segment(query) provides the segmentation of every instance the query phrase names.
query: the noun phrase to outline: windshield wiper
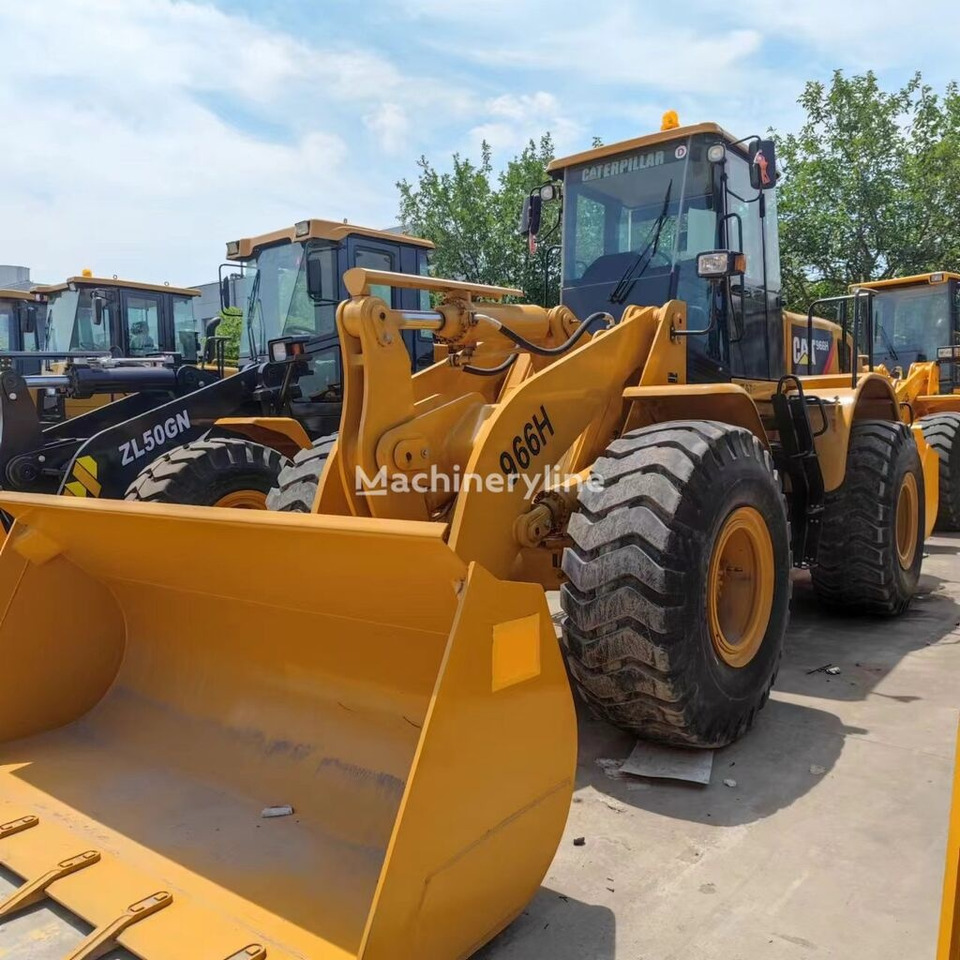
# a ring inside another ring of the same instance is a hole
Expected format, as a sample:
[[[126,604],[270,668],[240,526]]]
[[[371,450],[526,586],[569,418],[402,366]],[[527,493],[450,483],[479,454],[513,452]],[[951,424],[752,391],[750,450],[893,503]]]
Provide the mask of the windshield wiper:
[[[888,354],[895,363],[899,360],[899,356],[893,345],[892,340],[882,324],[878,323],[877,325],[877,329],[880,333],[883,340],[888,349]]]
[[[262,307],[259,296],[259,287],[262,274],[258,268],[248,299],[248,307],[246,320],[247,326],[248,345],[251,353],[251,362],[258,360],[265,352],[265,347],[263,351],[259,350],[254,338],[253,327],[254,314],[259,313],[261,326],[263,326],[262,313]]]
[[[615,286],[608,301],[615,304],[623,304],[638,280],[642,277],[658,250],[661,233],[666,220],[672,188],[672,178],[666,190],[661,211],[651,230],[650,236],[646,245],[627,269]]]

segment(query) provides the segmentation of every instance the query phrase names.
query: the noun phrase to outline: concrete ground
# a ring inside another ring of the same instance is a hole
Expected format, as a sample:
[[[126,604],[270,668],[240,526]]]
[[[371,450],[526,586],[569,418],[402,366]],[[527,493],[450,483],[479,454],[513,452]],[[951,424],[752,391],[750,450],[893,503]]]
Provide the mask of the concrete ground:
[[[818,612],[806,579],[796,581],[786,657],[772,699],[744,740],[715,754],[712,782],[704,787],[666,781],[610,779],[596,760],[626,758],[633,746],[630,737],[582,715],[577,787],[565,836],[541,890],[522,917],[477,955],[476,960],[764,960],[933,957],[935,946],[960,685],[960,536],[929,541],[921,594],[905,617],[892,621],[831,618]],[[78,943],[87,929],[67,912],[40,905],[5,926],[0,942],[2,960],[53,960]],[[0,869],[0,898],[17,880]],[[842,669],[836,677],[816,670],[828,663]],[[103,960],[131,957],[120,949]]]
[[[692,960],[766,960],[934,957],[960,694],[960,535],[929,540],[920,595],[904,617],[892,621],[830,617],[819,613],[807,577],[797,578],[785,658],[772,699],[744,740],[716,753],[709,787],[659,780],[610,780],[596,760],[628,757],[631,738],[582,714],[577,789],[563,841],[538,896],[521,918],[477,956],[478,960]],[[839,676],[814,671],[828,663],[841,667]]]

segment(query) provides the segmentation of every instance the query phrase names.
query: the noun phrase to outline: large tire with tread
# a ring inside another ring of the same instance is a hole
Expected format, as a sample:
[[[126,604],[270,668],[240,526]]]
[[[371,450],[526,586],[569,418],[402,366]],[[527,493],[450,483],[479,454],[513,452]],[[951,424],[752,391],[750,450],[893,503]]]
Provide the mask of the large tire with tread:
[[[145,467],[127,490],[124,499],[151,502],[177,503],[206,506],[226,506],[253,509],[266,509],[266,497],[276,483],[280,473],[289,460],[274,449],[240,438],[215,437],[186,444],[164,454]]]
[[[938,453],[939,463],[939,500],[937,517],[934,529],[938,531],[960,531],[960,414],[951,412],[923,416],[920,421],[925,441]]]
[[[823,605],[835,611],[888,616],[898,615],[907,608],[916,590],[923,553],[924,523],[924,488],[920,458],[909,426],[899,422],[864,420],[852,424],[844,481],[838,489],[827,493],[817,563],[810,571],[816,596]]]
[[[277,484],[267,497],[267,508],[274,511],[311,513],[321,473],[337,439],[337,434],[332,434],[314,441],[312,447],[299,451],[280,473]]]
[[[631,431],[611,444],[592,470],[603,488],[584,487],[567,529],[573,545],[565,550],[562,567],[568,578],[560,591],[563,610],[562,644],[575,689],[599,717],[637,736],[677,745],[719,748],[743,735],[767,700],[780,662],[789,609],[791,565],[788,522],[783,494],[769,453],[751,431],[712,421],[678,421]],[[748,520],[753,530],[746,540],[747,562],[737,565],[744,547],[738,525]],[[722,612],[734,600],[734,618]]]

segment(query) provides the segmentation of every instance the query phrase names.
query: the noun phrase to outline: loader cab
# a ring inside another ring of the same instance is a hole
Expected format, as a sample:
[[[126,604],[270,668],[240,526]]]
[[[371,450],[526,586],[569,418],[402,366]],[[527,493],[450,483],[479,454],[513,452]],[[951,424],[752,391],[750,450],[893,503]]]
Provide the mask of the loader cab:
[[[688,329],[703,331],[688,338],[688,377],[692,383],[732,379],[777,379],[785,372],[773,147],[757,138],[740,142],[712,123],[673,129],[554,161],[547,169],[561,185],[563,209],[561,302],[581,318],[599,310],[612,313],[617,320],[629,305],[656,306],[676,297],[688,303]],[[697,258],[708,251],[731,251],[745,255],[744,273],[713,277],[701,276]]]
[[[873,330],[873,360],[892,370],[899,367],[906,373],[911,364],[939,360],[941,393],[950,393],[960,389],[960,360],[944,359],[951,348],[960,344],[960,274],[940,271],[913,276],[853,285],[852,292],[861,289],[871,291],[871,307]]]
[[[227,247],[227,259],[243,264],[249,294],[244,309],[244,321],[239,352],[240,366],[267,359],[269,341],[283,337],[307,337],[312,371],[297,382],[303,400],[339,404],[342,399],[342,363],[335,316],[339,303],[349,296],[343,282],[344,272],[353,267],[426,275],[432,243],[423,239],[336,222],[312,219],[299,222],[294,227],[263,236],[231,242]],[[422,291],[383,287],[374,287],[372,292],[397,309],[414,310],[429,309],[429,295]],[[403,335],[415,371],[433,364],[433,340],[430,331],[404,331]]]
[[[185,363],[196,363],[198,358],[198,336],[192,301],[201,294],[193,289],[84,276],[70,278],[63,284],[40,288],[50,299],[44,349],[47,353],[74,354],[111,354],[118,357],[142,358],[151,356],[176,355]]]
[[[25,353],[38,353],[43,342],[46,313],[46,300],[41,295],[26,291],[0,289],[0,366],[13,368],[22,375],[40,374],[41,359],[16,355]]]

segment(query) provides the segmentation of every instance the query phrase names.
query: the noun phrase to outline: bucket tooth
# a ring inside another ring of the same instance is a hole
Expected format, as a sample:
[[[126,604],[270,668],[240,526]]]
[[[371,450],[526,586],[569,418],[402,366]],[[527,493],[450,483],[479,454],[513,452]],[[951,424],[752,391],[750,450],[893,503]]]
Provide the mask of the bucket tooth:
[[[172,895],[166,891],[159,891],[128,906],[124,912],[108,923],[90,933],[77,948],[64,957],[63,960],[96,960],[112,949],[116,940],[125,930],[171,904],[173,900]]]
[[[47,894],[47,889],[52,883],[100,861],[100,852],[95,850],[89,850],[61,861],[52,868],[33,880],[25,883],[4,900],[0,902],[0,919],[5,918],[42,900]]]
[[[40,822],[38,816],[28,815],[12,821],[0,824],[0,839],[8,837],[28,829],[34,827]]]
[[[241,950],[224,959],[227,960],[264,960],[267,956],[266,948],[260,944],[251,944]]]

